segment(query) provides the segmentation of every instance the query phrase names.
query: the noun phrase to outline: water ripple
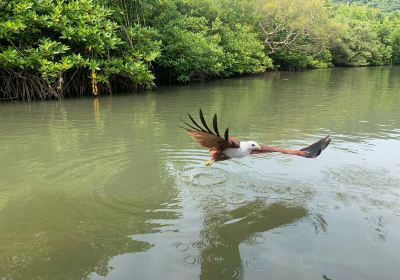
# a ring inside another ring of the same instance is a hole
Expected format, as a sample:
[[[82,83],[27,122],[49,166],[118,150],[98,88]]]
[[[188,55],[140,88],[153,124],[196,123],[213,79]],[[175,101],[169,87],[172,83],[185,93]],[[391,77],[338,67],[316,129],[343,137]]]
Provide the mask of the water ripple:
[[[182,261],[184,264],[189,265],[195,265],[200,263],[200,258],[195,256],[189,255],[191,256],[186,256]]]
[[[183,252],[188,250],[189,249],[189,245],[185,243],[179,242],[175,242],[177,243],[174,243],[176,249],[178,249],[178,250]]]
[[[228,173],[224,170],[220,168],[204,168],[194,175],[192,180],[191,183],[193,186],[202,187],[214,187],[218,185],[222,185],[227,182],[229,177]]]

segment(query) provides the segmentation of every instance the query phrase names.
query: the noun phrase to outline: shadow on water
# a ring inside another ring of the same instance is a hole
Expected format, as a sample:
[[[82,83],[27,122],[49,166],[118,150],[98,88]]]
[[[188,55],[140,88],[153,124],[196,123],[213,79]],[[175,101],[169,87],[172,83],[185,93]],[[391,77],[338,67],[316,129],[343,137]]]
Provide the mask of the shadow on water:
[[[256,235],[268,231],[294,223],[307,215],[306,209],[299,206],[289,206],[278,203],[267,205],[260,200],[255,200],[233,210],[212,214],[205,218],[205,228],[202,232],[203,240],[201,241],[202,245],[201,258],[201,268],[200,279],[243,279],[244,273],[244,267],[240,253],[239,245],[245,242],[249,244],[256,244]]]

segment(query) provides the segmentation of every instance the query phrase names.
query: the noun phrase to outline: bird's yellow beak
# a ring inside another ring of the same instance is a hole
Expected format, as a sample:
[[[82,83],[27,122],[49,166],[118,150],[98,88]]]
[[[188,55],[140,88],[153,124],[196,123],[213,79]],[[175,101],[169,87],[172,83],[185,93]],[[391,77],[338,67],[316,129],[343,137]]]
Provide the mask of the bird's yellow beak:
[[[258,150],[261,150],[261,147],[258,143],[256,147]]]
[[[216,161],[211,159],[204,162],[205,167],[206,166],[210,166]]]

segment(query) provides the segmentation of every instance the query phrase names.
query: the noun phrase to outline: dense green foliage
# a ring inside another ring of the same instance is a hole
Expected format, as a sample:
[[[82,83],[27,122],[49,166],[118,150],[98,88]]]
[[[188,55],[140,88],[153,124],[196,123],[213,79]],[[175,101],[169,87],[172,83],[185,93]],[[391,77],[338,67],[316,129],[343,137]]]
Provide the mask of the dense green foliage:
[[[331,49],[335,65],[349,65],[353,66],[376,65],[382,65],[391,63],[392,51],[392,46],[387,42],[388,38],[383,26],[382,14],[377,10],[369,8],[365,6],[352,6],[341,5],[333,7],[333,12],[335,14],[334,19],[337,25],[339,31],[337,36],[335,36]]]
[[[330,41],[330,35],[331,23],[325,3],[320,0],[300,0],[296,1],[288,0],[265,0],[260,8],[259,24],[261,29],[261,35],[266,45],[266,49],[268,53],[273,59],[276,66],[280,66],[286,68],[324,68],[331,65],[331,57],[328,49]]]
[[[153,75],[149,68],[149,63],[159,55],[159,44],[154,40],[150,49],[142,50],[137,42],[143,32],[147,35],[146,40],[152,35],[147,28],[132,26],[123,34],[117,22],[113,20],[113,10],[105,8],[91,0],[64,1],[60,0],[17,0],[13,1],[1,0],[0,9],[5,12],[0,13],[0,70],[2,74],[1,87],[4,96],[22,98],[55,96],[60,97],[66,93],[83,93],[89,83],[87,78],[91,76],[93,93],[97,93],[97,82],[111,90],[110,83],[114,76],[125,77],[130,81],[133,86],[152,86]],[[127,44],[128,39],[132,40],[133,44]]]
[[[365,5],[383,10],[388,12],[391,11],[399,11],[400,9],[400,0],[334,0],[334,2],[345,3],[354,4]]]
[[[377,9],[359,5],[339,4],[328,4],[321,0],[301,0],[297,1],[285,0],[267,0],[263,7],[263,18],[261,25],[268,51],[270,56],[277,65],[294,68],[321,68],[333,65],[348,66],[385,65],[398,62],[399,50],[400,13],[384,13]]]
[[[23,99],[57,97],[121,90],[143,89],[152,87],[155,82],[186,82],[219,77],[227,77],[262,72],[270,68],[323,68],[335,65],[351,66],[382,65],[400,63],[400,16],[397,1],[364,1],[367,5],[347,4],[335,4],[321,0],[201,0],[46,0],[0,0],[0,99]]]
[[[244,8],[245,1],[236,1],[233,9],[229,0],[218,1],[214,0],[205,0],[201,1],[191,0],[174,0],[172,1],[160,1],[153,4],[146,14],[146,23],[159,31],[162,44],[162,55],[157,59],[155,64],[158,70],[156,74],[163,80],[185,82],[195,80],[202,80],[212,77],[226,77],[248,73],[256,73],[265,71],[267,67],[272,67],[272,63],[265,53],[263,44],[254,30],[253,25],[239,19],[237,14],[240,7]]]

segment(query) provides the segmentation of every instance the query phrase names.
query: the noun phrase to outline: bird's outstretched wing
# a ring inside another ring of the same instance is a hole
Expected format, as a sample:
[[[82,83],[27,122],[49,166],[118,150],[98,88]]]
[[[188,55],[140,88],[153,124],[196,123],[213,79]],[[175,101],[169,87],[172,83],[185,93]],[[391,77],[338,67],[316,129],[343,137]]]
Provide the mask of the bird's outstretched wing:
[[[268,146],[264,145],[260,145],[261,149],[252,151],[252,154],[278,152],[291,155],[295,155],[304,157],[309,158],[313,158],[318,157],[321,153],[329,144],[331,140],[330,136],[329,135],[314,143],[307,147],[297,150],[283,149],[281,148]]]
[[[226,128],[223,136],[221,136],[218,127],[218,123],[217,116],[218,115],[214,114],[213,121],[213,126],[214,132],[210,129],[205,120],[202,110],[199,110],[199,115],[202,126],[198,124],[192,116],[188,114],[191,122],[190,124],[182,119],[182,122],[188,127],[181,127],[186,130],[189,135],[201,145],[208,148],[217,148],[221,149],[232,148],[238,148],[240,144],[239,141],[234,138],[229,136],[229,128]]]
[[[330,144],[331,140],[330,136],[329,135],[314,143],[309,146],[302,149],[299,151],[303,151],[307,153],[307,155],[306,157],[310,158],[314,158],[319,156],[324,149]]]

